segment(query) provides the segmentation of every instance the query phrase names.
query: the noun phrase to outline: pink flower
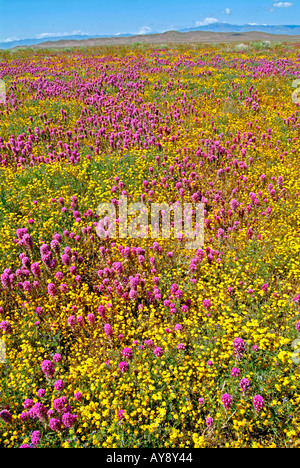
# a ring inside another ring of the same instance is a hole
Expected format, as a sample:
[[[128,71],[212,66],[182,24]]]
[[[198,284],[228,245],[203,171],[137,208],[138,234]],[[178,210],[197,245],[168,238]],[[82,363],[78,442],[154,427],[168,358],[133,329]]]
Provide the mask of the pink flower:
[[[95,318],[94,314],[90,313],[89,315],[88,313],[87,320],[92,324],[96,323],[95,322]]]
[[[129,366],[127,362],[125,361],[123,361],[119,363],[119,368],[122,373],[126,372],[127,371],[128,371]]]
[[[179,351],[180,350],[184,350],[185,348],[185,344],[183,343],[179,343],[178,346]]]
[[[160,347],[156,347],[154,350],[154,352],[155,356],[160,357],[163,355],[163,349]]]
[[[50,429],[57,432],[61,430],[61,423],[60,419],[56,418],[51,418],[49,422],[49,425]]]
[[[209,360],[207,362],[208,367],[211,367],[213,365],[213,361]]]
[[[73,315],[69,317],[67,321],[70,327],[73,328],[74,328],[76,323],[76,319],[74,315]]]
[[[295,326],[296,330],[297,331],[300,333],[300,322],[299,320],[296,324],[296,328]]]
[[[238,377],[240,374],[240,370],[238,368],[234,367],[231,371],[231,376],[234,377]]]
[[[243,378],[243,380],[242,378],[239,384],[239,388],[240,387],[243,393],[246,393],[248,389],[249,391],[250,385],[250,383],[248,379],[247,378]]]
[[[122,353],[124,357],[128,359],[132,359],[133,353],[131,348],[127,347],[123,349]]]
[[[46,392],[45,389],[39,389],[37,393],[37,396],[41,398],[44,397]]]
[[[209,299],[205,299],[203,302],[203,307],[206,309],[210,309],[211,305],[211,301]]]
[[[72,428],[75,424],[78,417],[79,416],[69,413],[71,412],[67,412],[63,414],[62,418],[62,422],[65,428]]]
[[[76,392],[74,396],[75,400],[80,401],[82,400],[82,393],[80,392]]]
[[[31,435],[31,441],[34,446],[38,445],[40,442],[40,438],[41,436],[40,431],[36,430],[38,431],[33,431],[33,433]]]
[[[264,398],[260,395],[255,395],[253,399],[253,405],[256,412],[259,412],[264,406]]]
[[[232,404],[232,399],[231,395],[227,394],[224,394],[222,397],[222,402],[224,407],[226,411],[229,410]]]
[[[60,362],[62,359],[62,358],[61,354],[58,354],[58,353],[53,356],[53,361],[56,363]]]
[[[11,413],[7,410],[2,410],[0,413],[0,419],[1,419],[5,422],[10,424],[12,421],[12,417]]]
[[[7,321],[4,321],[0,322],[0,329],[2,330],[6,333],[10,333],[12,332],[12,328],[9,322]]]
[[[48,293],[51,297],[55,297],[57,294],[57,290],[56,286],[52,283],[50,283],[47,288],[48,292]]]
[[[126,411],[121,409],[121,410],[118,411],[118,417],[119,419],[123,419],[125,415]]]
[[[202,397],[201,396],[198,400],[199,406],[203,406],[205,402],[205,399]]]
[[[25,409],[29,409],[33,407],[34,403],[32,399],[26,399],[23,403],[23,405]]]
[[[63,381],[61,380],[57,380],[54,384],[54,388],[59,391],[61,391],[64,387],[65,386]]]
[[[54,366],[52,362],[48,360],[46,360],[42,362],[41,366],[42,370],[47,377],[52,377],[55,372],[55,370]]]
[[[212,417],[207,417],[206,420],[206,424],[208,428],[212,427],[214,421]]]
[[[113,334],[113,332],[112,328],[110,324],[105,324],[104,327],[104,331],[107,337],[111,337]]]

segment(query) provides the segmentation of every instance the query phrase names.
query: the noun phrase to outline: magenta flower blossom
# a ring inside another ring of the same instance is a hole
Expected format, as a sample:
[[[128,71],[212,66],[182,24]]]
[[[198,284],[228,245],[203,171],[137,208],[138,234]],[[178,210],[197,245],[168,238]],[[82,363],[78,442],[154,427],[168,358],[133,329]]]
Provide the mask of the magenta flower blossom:
[[[58,363],[62,360],[62,358],[61,354],[57,353],[55,354],[54,354],[53,358],[53,362]]]
[[[0,322],[0,329],[4,331],[6,333],[10,333],[12,332],[12,328],[9,322],[4,320],[5,321]]]
[[[104,327],[104,331],[107,337],[111,337],[113,334],[113,332],[112,328],[110,324],[105,324]]]
[[[31,399],[27,399],[23,402],[23,406],[25,409],[29,409],[33,407],[34,405],[34,401]]]
[[[45,396],[46,392],[46,390],[44,389],[39,389],[37,392],[37,396],[41,398],[43,398]]]
[[[73,328],[75,327],[76,323],[76,318],[73,314],[72,316],[68,317],[68,320],[67,321],[70,327]]]
[[[145,340],[145,342],[144,342],[146,347],[152,348],[154,347],[154,343],[153,340]]]
[[[160,357],[162,356],[164,352],[162,348],[160,347],[156,347],[153,352],[154,352],[155,356]]]
[[[296,328],[295,326],[297,332],[299,332],[300,334],[300,322],[299,320],[296,324]]]
[[[256,412],[257,412],[261,411],[264,406],[264,399],[261,395],[257,395],[253,397],[253,405]]]
[[[80,401],[82,400],[82,393],[80,392],[76,392],[74,396],[75,400]]]
[[[29,418],[29,416],[28,412],[24,412],[20,414],[20,419],[22,422],[26,422]]]
[[[62,422],[65,428],[72,428],[75,424],[78,417],[79,416],[69,413],[71,412],[67,412],[63,414],[62,418]]]
[[[51,297],[55,297],[57,294],[57,289],[55,285],[56,284],[50,283],[47,288],[48,292],[48,293]]]
[[[182,325],[178,324],[177,323],[174,327],[174,330],[177,331],[181,332],[183,329]]]
[[[229,410],[232,404],[232,399],[231,395],[227,394],[224,394],[222,397],[222,402],[224,407],[226,411]]]
[[[205,402],[205,399],[202,397],[201,396],[198,400],[199,406],[203,406]]]
[[[0,413],[0,419],[4,421],[6,423],[10,424],[12,421],[12,417],[11,413],[7,410],[2,410]]]
[[[63,390],[64,386],[65,386],[63,381],[61,380],[57,380],[54,384],[54,388],[59,391]]]
[[[234,354],[235,356],[239,358],[242,357],[245,352],[245,343],[243,339],[239,337],[237,338],[235,338],[233,342]]]
[[[178,350],[185,350],[185,344],[183,343],[179,343],[178,346]]]
[[[55,411],[60,412],[62,412],[63,408],[67,405],[67,398],[64,396],[61,397],[56,399],[54,399],[53,403],[53,407]]]
[[[128,359],[132,359],[133,355],[133,352],[131,348],[129,347],[127,347],[123,349],[122,353],[124,357]]]
[[[239,386],[244,394],[245,393],[250,389],[250,383],[248,379],[247,378],[243,378],[243,380],[242,378],[239,384]]]
[[[41,436],[40,431],[36,430],[37,431],[33,431],[31,435],[31,441],[34,446],[37,446],[40,442],[40,440]]]
[[[207,362],[207,366],[210,367],[214,366],[213,365],[213,361],[209,360]]]
[[[211,308],[211,301],[209,299],[205,299],[203,302],[203,307],[208,310],[209,309]]]
[[[122,373],[127,372],[129,367],[128,363],[125,361],[123,361],[119,363],[119,368]]]
[[[234,377],[238,377],[240,374],[241,373],[239,369],[235,367],[233,368],[232,368],[231,372],[231,376]]]
[[[206,420],[206,424],[208,428],[211,428],[213,424],[214,421],[212,417],[207,417]]]
[[[55,371],[55,370],[54,366],[52,362],[48,360],[45,360],[41,365],[42,370],[47,377],[52,377],[54,375]]]
[[[239,204],[239,203],[236,199],[232,199],[231,203],[230,204],[231,209],[234,211],[238,208]]]
[[[122,409],[118,411],[118,417],[119,419],[123,419],[125,415],[126,411]]]
[[[43,404],[41,403],[35,403],[34,407],[32,409],[33,414],[41,421],[45,419],[47,415],[47,410]]]
[[[56,418],[51,418],[49,422],[49,426],[51,430],[58,432],[61,430],[61,423],[60,419]]]

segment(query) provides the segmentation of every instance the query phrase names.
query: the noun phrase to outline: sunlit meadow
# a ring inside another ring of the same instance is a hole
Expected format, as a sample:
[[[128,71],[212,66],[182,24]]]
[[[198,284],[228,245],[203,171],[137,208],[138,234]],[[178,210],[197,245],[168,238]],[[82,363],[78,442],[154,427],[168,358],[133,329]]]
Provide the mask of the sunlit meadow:
[[[95,447],[122,448],[296,447],[300,446],[299,363],[296,349],[300,333],[300,107],[292,96],[292,83],[300,77],[300,47],[295,45],[256,43],[243,46],[145,46],[93,48],[0,51],[0,78],[5,83],[6,97],[0,105],[0,338],[5,356],[0,362],[0,448]],[[111,202],[117,207],[121,195],[133,202],[156,203],[205,203],[205,243],[196,250],[185,249],[186,238],[100,238],[95,231],[98,223],[97,208],[100,203]]]

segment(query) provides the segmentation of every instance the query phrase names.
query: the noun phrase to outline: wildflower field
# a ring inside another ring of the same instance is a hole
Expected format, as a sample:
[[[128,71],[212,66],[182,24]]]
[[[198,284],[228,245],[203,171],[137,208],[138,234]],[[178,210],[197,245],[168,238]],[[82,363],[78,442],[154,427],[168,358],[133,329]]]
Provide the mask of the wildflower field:
[[[119,448],[299,447],[300,439],[299,355],[294,349],[300,337],[300,106],[292,98],[294,81],[300,78],[300,45],[283,45],[201,45],[149,46],[0,51],[0,77],[6,86],[6,98],[0,105],[0,337],[3,349],[0,364],[0,448],[71,448],[94,447]],[[193,250],[187,249],[185,236],[165,238],[146,235],[134,238],[100,237],[96,229],[100,220],[96,210],[100,203],[112,203],[118,209],[121,195],[131,202],[156,203],[204,203],[204,244]]]

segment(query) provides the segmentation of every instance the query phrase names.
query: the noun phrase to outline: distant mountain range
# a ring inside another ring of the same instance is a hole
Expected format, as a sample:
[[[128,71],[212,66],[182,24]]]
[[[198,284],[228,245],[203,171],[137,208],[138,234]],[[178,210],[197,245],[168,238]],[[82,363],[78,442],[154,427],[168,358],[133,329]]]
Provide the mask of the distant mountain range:
[[[193,27],[183,29],[179,29],[175,32],[184,33],[190,33],[200,31],[204,32],[227,33],[232,33],[261,32],[276,35],[286,35],[290,36],[295,35],[300,35],[300,25],[261,25],[250,23],[252,24],[236,25],[227,23],[217,22],[212,24]],[[149,36],[157,34],[163,34],[160,32],[147,32],[147,34],[129,34],[107,35],[75,35],[51,36],[45,35],[42,37],[0,42],[0,49],[8,49],[16,47],[35,46],[33,45],[42,44],[46,41],[48,48],[49,46],[49,42],[66,41],[80,41],[94,39],[110,39],[114,40],[118,38],[128,38],[133,37],[137,38],[145,35]]]

